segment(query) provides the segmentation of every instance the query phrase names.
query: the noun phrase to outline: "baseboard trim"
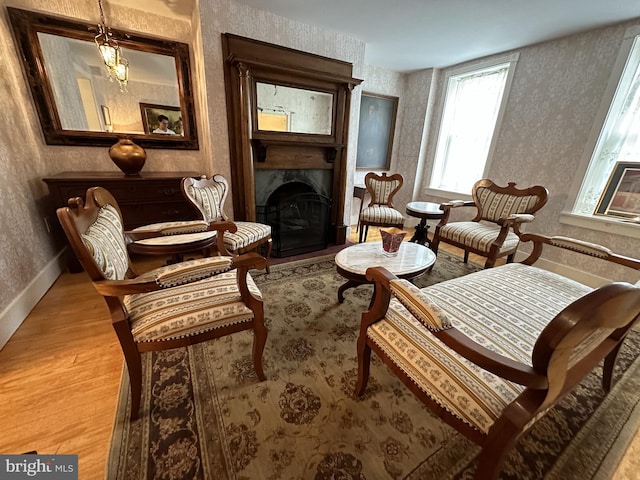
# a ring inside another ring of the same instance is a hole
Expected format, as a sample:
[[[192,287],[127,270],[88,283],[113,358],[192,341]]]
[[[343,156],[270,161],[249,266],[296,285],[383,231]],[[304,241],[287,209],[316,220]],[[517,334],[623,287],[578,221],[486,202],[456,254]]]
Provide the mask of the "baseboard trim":
[[[0,349],[2,349],[39,301],[53,284],[62,272],[64,267],[64,256],[65,250],[62,250],[50,261],[28,285],[9,305],[0,315]]]
[[[597,288],[603,285],[610,284],[612,280],[567,266],[541,257],[536,261],[535,266],[561,275],[572,279],[593,288]],[[528,253],[517,252],[515,259],[516,262],[521,261],[528,257]]]

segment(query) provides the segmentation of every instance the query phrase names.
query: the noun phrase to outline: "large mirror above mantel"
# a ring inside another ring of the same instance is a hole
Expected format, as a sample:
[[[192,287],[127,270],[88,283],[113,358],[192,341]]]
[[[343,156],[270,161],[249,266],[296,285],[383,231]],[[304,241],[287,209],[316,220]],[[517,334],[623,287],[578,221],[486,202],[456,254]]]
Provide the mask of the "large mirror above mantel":
[[[6,7],[47,145],[64,145],[111,146],[121,137],[126,136],[145,148],[182,149],[198,149],[195,111],[190,67],[189,48],[187,44],[114,29],[112,31],[129,63],[128,82],[124,88],[116,81],[110,80],[94,41],[98,25],[36,12]],[[160,114],[169,119],[166,131],[160,130]]]

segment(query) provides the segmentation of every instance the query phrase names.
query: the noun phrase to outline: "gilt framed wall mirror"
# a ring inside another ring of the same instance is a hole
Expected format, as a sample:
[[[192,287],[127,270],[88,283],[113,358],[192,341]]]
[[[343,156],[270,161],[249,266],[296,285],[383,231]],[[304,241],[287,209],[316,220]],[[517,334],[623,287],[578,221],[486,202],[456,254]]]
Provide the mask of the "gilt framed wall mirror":
[[[7,7],[11,25],[47,145],[111,146],[125,135],[144,148],[183,149],[198,150],[198,143],[188,44],[145,36],[137,33],[114,29],[112,31],[129,63],[127,83],[111,80],[93,39],[98,33],[97,25],[36,12]],[[146,117],[141,110],[140,104],[161,105],[173,113],[180,128],[162,132],[149,126],[161,120]]]

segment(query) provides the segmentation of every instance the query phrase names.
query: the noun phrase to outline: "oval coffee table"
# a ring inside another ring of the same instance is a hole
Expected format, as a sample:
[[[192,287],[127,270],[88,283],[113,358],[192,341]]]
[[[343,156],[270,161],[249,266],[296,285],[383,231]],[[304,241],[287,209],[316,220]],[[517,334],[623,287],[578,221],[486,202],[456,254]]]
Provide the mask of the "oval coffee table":
[[[369,242],[350,246],[340,251],[335,257],[337,272],[348,281],[338,289],[338,300],[341,304],[344,300],[344,291],[361,285],[375,283],[366,279],[366,271],[368,267],[382,266],[398,277],[410,280],[424,273],[435,265],[436,255],[430,249],[417,243],[402,242],[397,255],[390,257],[383,254],[381,242]]]

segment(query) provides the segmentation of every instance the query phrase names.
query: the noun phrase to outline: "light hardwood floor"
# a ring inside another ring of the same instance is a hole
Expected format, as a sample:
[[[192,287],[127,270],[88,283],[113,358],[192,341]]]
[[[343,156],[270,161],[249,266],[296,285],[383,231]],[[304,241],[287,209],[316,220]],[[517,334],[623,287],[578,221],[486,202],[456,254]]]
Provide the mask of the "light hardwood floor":
[[[64,272],[30,314],[0,353],[0,453],[20,453],[35,450],[40,453],[79,454],[79,479],[104,479],[108,451],[114,418],[123,363],[121,352],[111,325],[105,303],[94,289],[85,273],[71,274]],[[637,434],[614,478],[623,480],[637,479],[640,468],[640,438]],[[376,229],[370,229],[368,241],[380,241]],[[163,262],[158,259],[144,262],[144,267],[151,268]],[[357,242],[357,237],[353,231],[350,241]],[[471,261],[482,262],[472,257]]]

